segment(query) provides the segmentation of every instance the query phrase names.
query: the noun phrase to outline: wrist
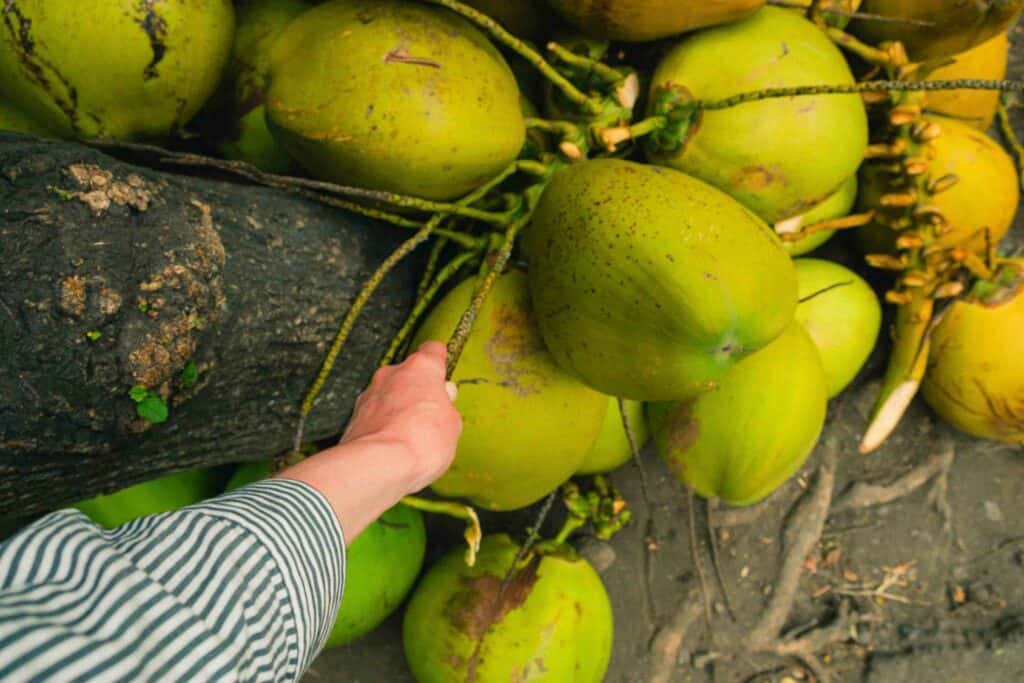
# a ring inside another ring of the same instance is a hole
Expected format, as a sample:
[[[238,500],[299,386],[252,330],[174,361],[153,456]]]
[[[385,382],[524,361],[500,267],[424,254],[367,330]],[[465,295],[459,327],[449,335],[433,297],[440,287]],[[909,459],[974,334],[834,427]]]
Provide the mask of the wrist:
[[[417,492],[427,484],[421,484],[423,476],[411,445],[406,440],[379,433],[363,436],[334,446],[342,455],[347,451],[365,451],[373,453],[375,462],[383,472],[387,472],[393,479],[396,489],[400,491],[402,496]]]

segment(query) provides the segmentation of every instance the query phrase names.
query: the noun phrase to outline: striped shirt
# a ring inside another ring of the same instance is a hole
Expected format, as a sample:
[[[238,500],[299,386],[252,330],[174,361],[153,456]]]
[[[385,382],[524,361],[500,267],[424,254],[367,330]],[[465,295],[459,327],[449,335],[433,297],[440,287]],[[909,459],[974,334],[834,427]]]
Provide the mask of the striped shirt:
[[[296,681],[320,650],[336,618],[344,580],[344,543],[339,523],[329,503],[314,488],[296,481],[273,479],[252,484],[221,497],[172,512],[141,518],[112,530],[101,529],[76,509],[49,514],[0,546],[0,682],[30,681],[173,681],[177,682]]]

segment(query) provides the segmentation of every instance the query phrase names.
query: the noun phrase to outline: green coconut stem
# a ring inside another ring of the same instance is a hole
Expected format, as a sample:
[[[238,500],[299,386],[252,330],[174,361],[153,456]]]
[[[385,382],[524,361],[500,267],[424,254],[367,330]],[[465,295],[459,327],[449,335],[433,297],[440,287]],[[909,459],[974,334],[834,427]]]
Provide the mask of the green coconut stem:
[[[957,90],[990,90],[1020,93],[1024,92],[1024,81],[1010,80],[975,79],[956,79],[952,80],[918,81],[869,81],[851,84],[813,85],[773,88],[747,92],[716,100],[695,100],[687,105],[697,110],[716,110],[725,109],[752,102],[768,99],[833,94],[858,94],[868,92],[915,92]]]
[[[570,100],[588,114],[597,115],[601,110],[600,103],[590,98],[560,73],[537,51],[524,41],[516,37],[487,15],[469,6],[455,0],[425,0],[427,2],[445,7],[469,20],[488,33],[498,42],[515,52],[535,68]]]
[[[424,222],[416,221],[394,214],[370,208],[359,204],[312,192],[308,191],[298,193],[325,205],[346,210],[375,219],[387,222],[398,227],[419,230],[425,226]],[[477,247],[480,242],[479,238],[453,230],[442,228],[436,228],[433,234],[456,243],[465,248],[470,249]]]
[[[242,161],[219,159],[198,154],[173,152],[153,145],[102,140],[88,140],[86,144],[103,149],[119,149],[146,153],[156,156],[159,163],[179,166],[213,168],[263,185],[297,193],[327,203],[320,195],[310,195],[302,190],[308,190],[384,204],[396,207],[444,215],[461,215],[492,224],[503,225],[508,221],[505,215],[472,208],[460,202],[440,202],[407,195],[352,186],[345,186],[329,182],[268,173]],[[367,209],[357,210],[353,205],[345,204],[345,208],[406,227],[412,227],[404,218],[396,223],[396,215],[385,212],[367,213]]]
[[[599,129],[597,135],[605,147],[613,152],[618,145],[628,140],[634,140],[665,129],[669,124],[668,117],[660,115],[655,115],[630,125],[608,127]]]
[[[609,86],[616,86],[624,81],[627,75],[601,61],[593,59],[587,56],[575,53],[556,42],[552,41],[547,44],[547,50],[564,63],[585,73],[594,75]]]
[[[298,451],[303,437],[305,422],[323,386],[330,374],[338,356],[366,304],[386,275],[406,256],[430,237],[433,231],[444,218],[435,215],[413,236],[405,241],[382,262],[364,285],[346,314],[317,375],[301,404],[299,420],[293,442],[293,450]]]
[[[413,496],[407,496],[402,498],[400,502],[408,507],[432,514],[441,514],[466,521],[464,536],[467,546],[465,561],[468,566],[474,566],[483,535],[478,516],[474,508],[470,506],[448,501],[431,500]]]
[[[912,291],[910,302],[898,307],[894,329],[894,340],[889,362],[872,418],[860,444],[860,453],[870,453],[879,447],[895,429],[912,400],[917,393],[926,370],[929,347],[928,339],[934,312],[934,301],[919,288]]]
[[[849,215],[841,218],[827,219],[805,226],[793,232],[780,232],[778,227],[786,222],[784,220],[776,224],[776,232],[783,242],[791,243],[800,241],[814,234],[827,231],[835,231],[860,227],[871,223],[876,213],[872,211],[862,213]]]
[[[430,253],[419,283],[417,289],[416,300],[418,301],[428,289],[437,271],[441,256],[449,241],[446,238],[442,237],[435,241]]]
[[[408,340],[420,319],[433,302],[441,288],[469,261],[477,256],[477,252],[465,252],[456,256],[441,269],[425,291],[418,296],[414,307],[407,317],[403,325],[392,340],[385,354],[380,361],[380,366],[391,364],[404,343]]]
[[[1001,100],[998,105],[996,114],[999,128],[1004,139],[1013,151],[1018,174],[1018,178],[1023,190],[1024,188],[1024,148],[1012,126],[1006,102]]]
[[[889,65],[893,61],[891,56],[888,52],[881,50],[858,39],[853,35],[834,27],[824,28],[826,34],[833,43],[845,50],[854,54],[870,64],[881,66]]]

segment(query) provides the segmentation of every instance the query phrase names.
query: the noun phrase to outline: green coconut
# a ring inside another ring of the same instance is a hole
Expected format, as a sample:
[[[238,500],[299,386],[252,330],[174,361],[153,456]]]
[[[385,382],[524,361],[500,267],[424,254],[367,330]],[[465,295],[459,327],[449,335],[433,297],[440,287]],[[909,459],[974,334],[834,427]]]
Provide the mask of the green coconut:
[[[222,156],[228,159],[244,161],[268,172],[287,173],[293,165],[291,159],[274,139],[266,124],[265,105],[271,49],[278,36],[291,21],[314,5],[312,0],[250,0],[239,5],[237,12],[237,26],[229,65],[219,94],[203,121],[205,133],[214,139],[214,143]]]
[[[874,291],[858,274],[838,264],[824,260],[804,258],[795,261],[799,284],[800,302],[797,307],[796,319],[810,335],[817,348],[824,367],[829,398],[835,396],[853,380],[868,358],[877,340],[881,324],[881,306]]]
[[[546,349],[533,316],[525,273],[514,269],[499,278],[480,311],[452,379],[460,389],[455,403],[462,417],[463,428],[453,465],[431,488],[444,497],[466,497],[479,506],[493,510],[513,510],[536,502],[568,479],[580,467],[599,433],[609,400],[560,368]],[[413,343],[414,348],[428,339],[447,342],[472,298],[477,280],[471,279],[460,283],[440,302],[423,323]]]
[[[544,340],[558,363],[604,394],[643,401],[685,399],[711,388],[736,360],[768,344],[790,324],[796,304],[797,282],[791,260],[770,228],[748,210],[715,188],[675,170],[611,159],[599,159],[572,165],[556,174],[541,197],[525,244],[533,303]]]
[[[622,420],[618,399],[612,397],[599,434],[576,474],[581,475],[588,475],[608,473],[627,463],[632,457],[632,450]],[[648,434],[644,413],[644,404],[636,401],[624,401],[627,415],[637,448],[642,447],[647,440]]]
[[[132,3],[91,0],[56,2],[45,0],[17,0],[0,5],[0,77],[5,99],[36,123],[62,137],[127,139],[168,136],[190,120],[214,91],[228,57],[235,23],[231,0],[155,0]]]
[[[932,332],[928,363],[922,386],[923,397],[939,416],[959,430],[975,436],[1010,443],[1024,443],[1024,260],[1016,259],[1003,264],[992,281],[979,282],[968,295],[952,304]]]
[[[770,99],[696,114],[679,137],[650,137],[648,147],[649,160],[692,174],[730,194],[771,224],[802,214],[838,191],[861,164],[869,137],[865,108],[859,95],[826,95]],[[770,88],[823,84],[850,85],[856,82],[842,54],[821,29],[796,13],[768,6],[747,20],[706,30],[684,38],[662,59],[651,80],[650,114],[660,113],[661,99],[669,92],[684,98],[715,99]]]
[[[549,0],[550,4],[569,22],[588,34],[599,38],[623,41],[651,41],[712,25],[735,21],[748,16],[764,5],[764,0],[715,0],[711,2],[680,2],[676,0]]]
[[[272,132],[287,152],[317,177],[336,182],[433,199],[451,199],[469,192],[513,162],[524,144],[525,129],[515,77],[499,53],[483,34],[459,16],[438,6],[395,0],[332,0],[293,20],[275,43],[271,58],[267,119]]]
[[[474,568],[466,566],[461,548],[451,551],[429,570],[415,590],[406,611],[403,624],[403,643],[409,665],[418,683],[452,683],[456,681],[514,681],[518,683],[601,683],[610,659],[613,634],[613,621],[610,601],[599,576],[592,567],[569,548],[533,558],[515,574],[502,594],[501,583],[520,548],[504,534],[484,537]]]
[[[219,494],[219,486],[222,482],[213,470],[203,469],[180,472],[125,488],[111,494],[98,496],[78,503],[72,506],[80,510],[96,523],[106,528],[114,528],[140,517],[171,511],[199,502]]]
[[[349,544],[346,551],[345,576],[345,588],[337,617],[325,644],[325,648],[337,647],[353,641],[375,628],[397,609],[413,586],[423,566],[426,547],[426,533],[422,514],[417,510],[399,504],[388,510]],[[270,463],[261,462],[240,465],[226,488],[231,490],[270,476]]]
[[[777,234],[781,235],[797,232],[803,228],[821,222],[847,216],[856,202],[858,191],[857,177],[853,174],[837,192],[805,213],[776,223],[774,227]],[[811,252],[826,243],[835,234],[835,230],[822,230],[794,242],[783,242],[784,246],[791,256],[795,257]]]
[[[872,19],[856,20],[851,26],[851,31],[871,44],[897,40],[903,43],[912,62],[946,58],[973,48],[1007,29],[1024,9],[1024,0],[979,0],[965,1],[943,0],[864,0],[861,9],[864,13],[878,15],[892,19],[905,19],[910,21],[883,21]]]
[[[827,397],[825,372],[813,341],[801,325],[794,323],[778,340],[733,367],[715,390],[690,401],[651,404],[648,409],[649,426],[659,452],[677,478],[705,498],[719,498],[733,505],[749,505],[766,497],[799,469],[813,450],[825,422]]]

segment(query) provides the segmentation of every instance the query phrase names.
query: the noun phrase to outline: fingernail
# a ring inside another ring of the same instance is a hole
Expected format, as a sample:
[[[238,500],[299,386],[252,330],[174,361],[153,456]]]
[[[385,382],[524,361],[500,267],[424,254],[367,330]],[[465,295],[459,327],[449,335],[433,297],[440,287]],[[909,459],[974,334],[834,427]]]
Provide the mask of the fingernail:
[[[458,393],[458,389],[456,384],[451,381],[446,381],[445,386],[446,391],[451,401],[455,401]]]

